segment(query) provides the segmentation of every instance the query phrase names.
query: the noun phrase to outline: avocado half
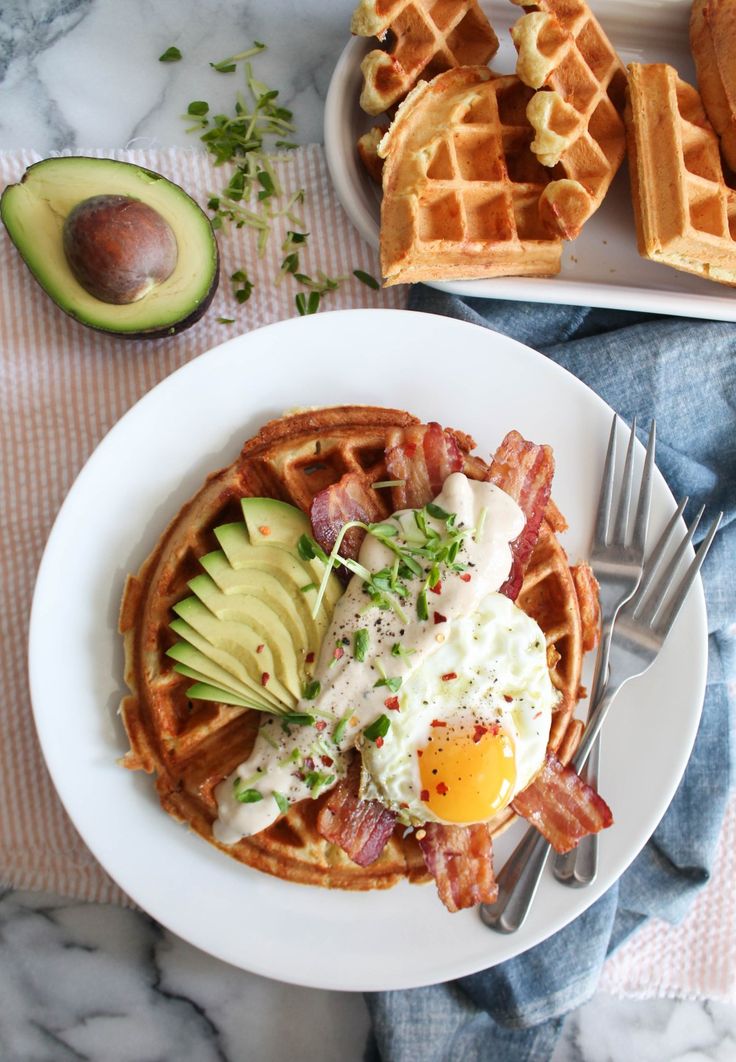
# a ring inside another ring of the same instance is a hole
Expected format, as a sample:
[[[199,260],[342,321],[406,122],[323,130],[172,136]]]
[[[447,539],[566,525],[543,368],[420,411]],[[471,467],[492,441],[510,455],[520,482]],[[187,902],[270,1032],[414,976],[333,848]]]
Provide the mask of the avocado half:
[[[131,338],[156,338],[181,332],[201,318],[213,299],[219,280],[219,253],[212,226],[202,209],[182,188],[155,172],[133,164],[113,160],[79,156],[47,159],[29,166],[19,183],[6,187],[0,199],[0,219],[32,274],[57,306],[76,320],[99,331]],[[102,195],[126,196],[141,201],[159,213],[173,230],[178,251],[176,264],[170,276],[137,301],[121,305],[105,302],[93,296],[75,279],[63,249],[64,222],[74,208],[87,199]]]

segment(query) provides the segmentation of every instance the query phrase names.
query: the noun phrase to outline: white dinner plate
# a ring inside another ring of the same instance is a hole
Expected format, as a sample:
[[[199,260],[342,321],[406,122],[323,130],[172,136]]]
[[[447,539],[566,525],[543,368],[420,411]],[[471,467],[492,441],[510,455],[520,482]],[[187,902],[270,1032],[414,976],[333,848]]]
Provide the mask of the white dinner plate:
[[[403,311],[354,309],[288,320],[228,341],[176,371],[138,402],[104,438],[74,483],[53,527],[39,571],[30,626],[30,676],[35,719],[48,766],[62,801],[84,840],[106,870],[143,909],[187,941],[236,966],[293,983],[332,989],[395,989],[436,982],[482,969],[524,951],[575,918],[613,883],[645,843],[667,807],[686,764],[698,723],[704,692],[707,644],[704,598],[699,584],[692,592],[665,647],[649,673],[622,692],[605,730],[601,791],[613,810],[616,824],[602,835],[600,875],[588,890],[568,890],[547,874],[527,924],[515,936],[500,936],[485,928],[474,910],[451,915],[440,904],[433,886],[401,885],[388,891],[349,893],[287,883],[241,865],[187,831],[159,808],[150,776],[126,771],[117,764],[127,745],[116,711],[123,692],[123,652],[116,621],[126,573],[136,571],[169,521],[210,472],[234,460],[243,442],[265,421],[293,407],[345,403],[393,405],[472,433],[486,457],[510,428],[554,447],[557,466],[553,495],[571,525],[563,540],[572,561],[586,556],[611,416],[609,407],[582,383],[541,355],[505,336],[455,320]],[[675,504],[659,473],[653,492],[653,531],[661,529]],[[498,840],[496,858],[498,867],[521,835],[518,825]]]
[[[736,321],[736,290],[641,258],[638,254],[628,174],[625,162],[599,210],[586,224],[579,238],[564,245],[561,274],[553,278],[498,278],[432,283],[436,288],[466,296],[605,307]],[[356,228],[373,246],[378,247],[380,187],[367,176],[354,148],[360,134],[386,118],[365,115],[358,104],[363,79],[359,65],[364,54],[376,46],[376,40],[357,37],[348,42],[333,72],[325,107],[324,138],[327,161],[339,199]],[[590,0],[590,4],[624,62],[665,62],[674,65],[683,79],[695,85],[693,62],[689,52],[688,27],[691,0]],[[524,11],[505,0],[480,0],[500,40],[500,49],[490,62],[494,72],[513,73],[517,56],[507,29]]]

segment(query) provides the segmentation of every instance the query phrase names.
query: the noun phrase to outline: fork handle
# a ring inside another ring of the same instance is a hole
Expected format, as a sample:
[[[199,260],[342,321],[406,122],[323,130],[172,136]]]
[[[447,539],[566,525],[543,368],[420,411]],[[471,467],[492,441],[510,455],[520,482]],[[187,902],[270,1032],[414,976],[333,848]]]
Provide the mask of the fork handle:
[[[492,904],[483,904],[480,908],[481,919],[488,927],[505,934],[516,932],[525,921],[534,900],[550,850],[550,844],[534,827],[530,827],[498,875],[497,882],[499,891],[497,900]]]
[[[570,887],[585,887],[595,880],[598,870],[598,834],[594,833],[587,835],[580,840],[577,846],[567,853],[556,855],[553,866],[554,875],[557,880]],[[588,784],[597,790],[600,749],[600,736],[594,743],[587,761],[583,777]]]

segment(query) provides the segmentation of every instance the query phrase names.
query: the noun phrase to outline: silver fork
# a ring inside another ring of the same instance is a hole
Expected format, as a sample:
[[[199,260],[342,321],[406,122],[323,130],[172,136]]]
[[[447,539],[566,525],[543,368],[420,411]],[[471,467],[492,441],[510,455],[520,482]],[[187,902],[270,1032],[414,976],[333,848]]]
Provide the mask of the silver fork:
[[[652,474],[655,454],[656,420],[652,420],[640,485],[634,526],[630,536],[628,530],[633,474],[633,454],[637,420],[633,419],[626,456],[616,515],[612,520],[612,505],[616,460],[616,437],[618,418],[614,413],[602,481],[589,563],[599,584],[601,617],[601,633],[589,700],[589,716],[593,712],[607,685],[611,636],[619,610],[635,592],[642,574],[651,499]],[[590,834],[570,853],[555,858],[554,875],[566,884],[579,886],[591,883],[597,872],[597,834]],[[585,780],[597,789],[600,746],[599,737],[593,745],[585,769]]]
[[[605,693],[588,721],[582,741],[572,763],[578,773],[583,767],[617,693],[631,679],[642,674],[651,666],[668,635],[707,554],[722,518],[722,512],[714,521],[683,576],[678,579],[678,570],[702,515],[702,508],[661,574],[657,576],[687,500],[678,507],[646,562],[638,589],[619,612],[610,648],[608,684]],[[551,847],[542,835],[531,826],[498,876],[499,895],[495,904],[481,905],[481,918],[487,926],[503,933],[514,933],[524,922],[532,904]]]

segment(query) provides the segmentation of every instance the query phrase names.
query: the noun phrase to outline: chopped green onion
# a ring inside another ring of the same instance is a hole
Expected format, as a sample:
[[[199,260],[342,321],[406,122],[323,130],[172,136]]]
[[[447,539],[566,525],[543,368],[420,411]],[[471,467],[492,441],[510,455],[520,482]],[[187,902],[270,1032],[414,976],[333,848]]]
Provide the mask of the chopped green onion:
[[[281,713],[280,717],[283,723],[287,725],[297,725],[301,726],[308,725],[313,725],[315,721],[315,717],[308,713],[286,712],[288,713]]]
[[[273,797],[281,813],[283,814],[287,813],[289,806],[289,802],[285,796],[278,792],[274,791],[273,793]]]
[[[334,744],[339,746],[343,738],[350,718],[352,714],[352,709],[347,709],[333,730],[332,737]]]
[[[427,620],[429,616],[428,604],[426,590],[424,589],[418,594],[417,605],[417,615],[420,620]]]
[[[321,683],[317,680],[312,680],[305,686],[304,695],[305,699],[310,700],[314,700],[319,694],[321,690]]]
[[[365,628],[361,628],[354,633],[354,656],[357,661],[361,662],[365,662],[369,641],[369,631]]]

